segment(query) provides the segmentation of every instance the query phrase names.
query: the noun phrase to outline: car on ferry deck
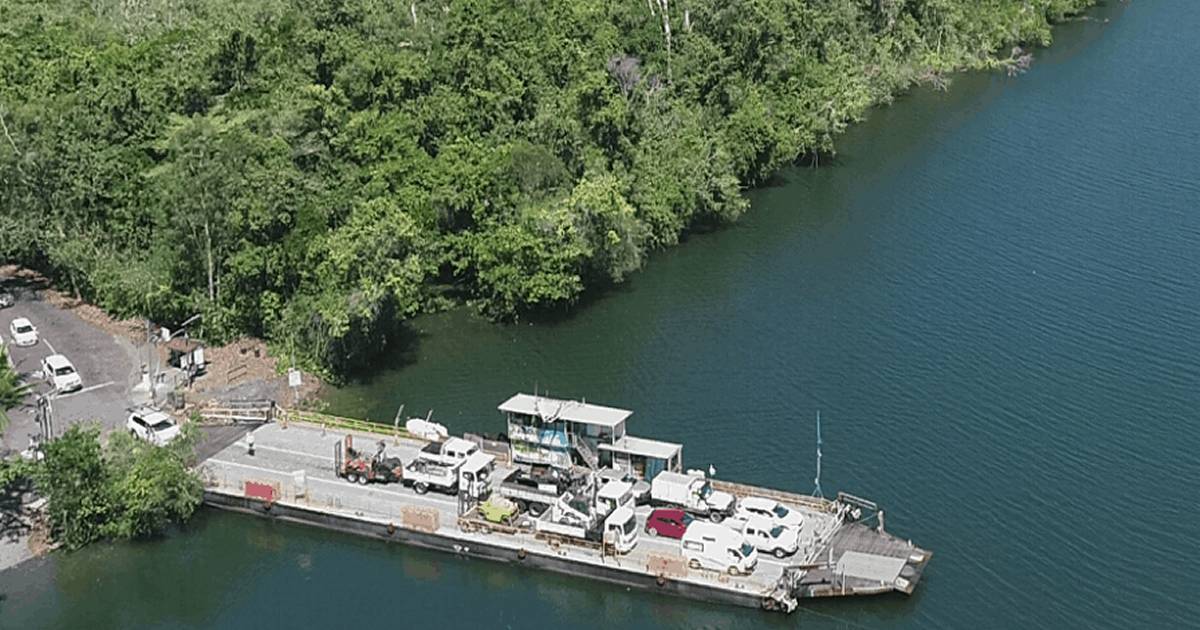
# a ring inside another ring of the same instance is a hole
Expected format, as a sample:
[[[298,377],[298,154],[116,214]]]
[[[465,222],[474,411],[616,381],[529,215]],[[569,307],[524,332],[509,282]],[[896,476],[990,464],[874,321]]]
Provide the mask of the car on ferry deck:
[[[757,516],[766,518],[776,524],[793,527],[798,530],[803,526],[804,516],[798,511],[788,507],[776,500],[763,497],[747,497],[738,501],[734,517],[744,520]]]
[[[681,539],[694,518],[681,509],[666,508],[652,510],[646,521],[645,530],[650,536],[655,537],[661,536],[670,538]]]
[[[799,529],[792,526],[779,524],[763,516],[753,515],[749,518],[744,520],[736,517],[724,520],[722,524],[742,534],[744,540],[754,546],[757,550],[771,554],[780,559],[793,555],[799,550],[800,543]]]

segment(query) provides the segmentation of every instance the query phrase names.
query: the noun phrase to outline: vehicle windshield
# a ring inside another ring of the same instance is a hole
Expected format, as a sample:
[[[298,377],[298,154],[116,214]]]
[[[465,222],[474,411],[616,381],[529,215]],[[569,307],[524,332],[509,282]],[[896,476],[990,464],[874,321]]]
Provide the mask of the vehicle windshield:
[[[772,511],[777,517],[781,518],[785,518],[789,514],[789,510],[781,504],[776,504]]]
[[[779,525],[778,525],[771,529],[770,533],[773,538],[779,538],[784,531],[784,527]]]
[[[685,528],[686,527],[695,520],[693,517],[685,513],[682,517],[681,521]]]
[[[172,422],[164,419],[155,424],[151,428],[155,431],[163,431],[169,429],[174,426]]]
[[[57,376],[65,376],[69,375],[74,374],[73,368],[69,366],[65,366],[54,369],[54,374]]]
[[[711,485],[706,482],[701,488],[699,492],[701,499],[708,499],[711,495],[713,491]]]
[[[623,533],[627,535],[633,533],[636,526],[636,518],[630,517],[624,524],[622,528]]]
[[[748,558],[754,550],[753,546],[748,543],[743,543],[739,549],[740,553],[743,558]]]
[[[32,325],[19,325],[15,328],[17,333],[25,333],[32,332],[34,329]]]

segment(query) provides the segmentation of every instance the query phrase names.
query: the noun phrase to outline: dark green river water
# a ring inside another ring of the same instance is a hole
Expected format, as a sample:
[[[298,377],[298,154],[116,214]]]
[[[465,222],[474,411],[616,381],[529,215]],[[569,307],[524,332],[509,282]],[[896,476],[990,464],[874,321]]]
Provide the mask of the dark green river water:
[[[515,391],[533,389],[631,408],[630,432],[684,443],[689,466],[716,465],[719,476],[801,491],[812,490],[815,413],[823,415],[826,490],[845,490],[875,499],[887,509],[889,528],[936,552],[916,595],[810,603],[790,617],[634,593],[608,585],[208,511],[181,533],[155,543],[98,546],[0,573],[0,626],[7,628],[274,627],[786,627],[831,628],[1197,627],[1200,611],[1195,568],[1200,567],[1200,425],[1200,3],[1181,0],[1110,2],[1087,21],[1065,25],[1028,74],[959,76],[948,93],[915,92],[850,131],[833,168],[795,170],[752,196],[753,209],[740,223],[656,256],[627,286],[600,297],[563,322],[495,326],[460,312],[424,319],[413,351],[373,381],[331,394],[334,411],[390,420],[399,403],[422,415],[428,408],[453,431],[502,429],[495,405]]]

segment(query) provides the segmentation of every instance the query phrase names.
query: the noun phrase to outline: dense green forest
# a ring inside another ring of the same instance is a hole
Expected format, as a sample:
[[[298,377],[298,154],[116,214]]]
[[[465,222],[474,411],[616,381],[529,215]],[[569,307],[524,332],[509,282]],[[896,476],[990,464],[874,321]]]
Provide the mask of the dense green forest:
[[[0,12],[0,257],[42,270],[65,288],[118,314],[147,316],[169,325],[200,311],[210,342],[249,333],[295,349],[308,365],[337,376],[388,348],[399,326],[413,314],[464,301],[499,319],[564,308],[588,290],[620,282],[653,251],[676,244],[689,231],[732,221],[748,207],[742,192],[790,163],[828,158],[843,127],[916,83],[944,84],[946,73],[965,68],[1022,68],[1028,51],[1051,42],[1050,25],[1093,0],[258,0],[5,0]]]

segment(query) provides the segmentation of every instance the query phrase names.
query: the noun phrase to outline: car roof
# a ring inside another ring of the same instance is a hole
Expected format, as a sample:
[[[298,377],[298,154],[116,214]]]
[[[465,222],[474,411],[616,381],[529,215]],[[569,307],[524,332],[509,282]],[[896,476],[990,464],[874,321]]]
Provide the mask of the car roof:
[[[22,317],[12,319],[11,326],[27,325],[32,326],[32,322],[28,318]]]
[[[156,424],[165,420],[174,423],[174,420],[168,415],[161,411],[147,408],[141,408],[134,410],[133,414],[140,417],[149,424]]]
[[[53,368],[66,367],[68,366],[73,367],[70,361],[62,354],[54,354],[48,356],[44,359],[45,363]]]
[[[755,529],[768,531],[775,527],[776,525],[775,521],[764,516],[753,514],[751,514],[739,520],[743,523],[743,527],[748,526],[754,527]]]
[[[475,443],[463,438],[455,437],[451,437],[445,440],[443,448],[447,449],[452,448],[459,450],[468,450],[472,447],[477,446]]]
[[[763,497],[746,497],[740,501],[740,504],[747,507],[762,509],[772,509],[779,503],[775,500]]]

